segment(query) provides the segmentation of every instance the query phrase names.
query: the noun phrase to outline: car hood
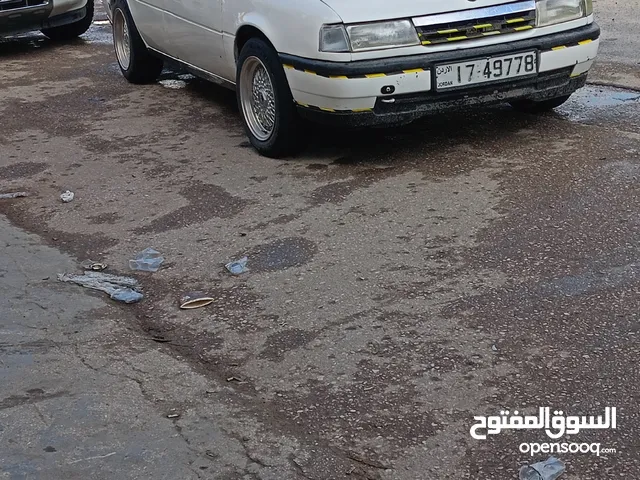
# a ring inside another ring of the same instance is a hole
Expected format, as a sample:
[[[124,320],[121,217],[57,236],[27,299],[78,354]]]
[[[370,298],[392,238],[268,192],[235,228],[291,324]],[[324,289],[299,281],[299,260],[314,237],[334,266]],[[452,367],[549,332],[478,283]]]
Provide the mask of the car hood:
[[[463,10],[479,8],[513,2],[502,0],[447,0],[321,0],[335,11],[342,19],[346,23],[364,22],[391,19],[412,17]]]

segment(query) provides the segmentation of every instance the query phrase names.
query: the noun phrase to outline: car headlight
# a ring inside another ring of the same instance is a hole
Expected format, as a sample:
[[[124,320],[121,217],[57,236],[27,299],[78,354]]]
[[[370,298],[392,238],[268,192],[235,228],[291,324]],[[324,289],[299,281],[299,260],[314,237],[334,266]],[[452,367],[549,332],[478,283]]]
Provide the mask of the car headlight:
[[[579,19],[593,13],[593,7],[592,0],[537,0],[537,26],[547,26]]]
[[[359,51],[376,49],[394,47],[411,46],[420,44],[416,29],[411,20],[398,20],[385,22],[355,25],[351,25],[347,26],[347,32],[350,40],[352,51]]]
[[[322,27],[320,38],[320,50],[328,52],[354,52],[399,47],[420,45],[416,29],[411,20],[399,20],[364,24],[342,25],[326,25]]]

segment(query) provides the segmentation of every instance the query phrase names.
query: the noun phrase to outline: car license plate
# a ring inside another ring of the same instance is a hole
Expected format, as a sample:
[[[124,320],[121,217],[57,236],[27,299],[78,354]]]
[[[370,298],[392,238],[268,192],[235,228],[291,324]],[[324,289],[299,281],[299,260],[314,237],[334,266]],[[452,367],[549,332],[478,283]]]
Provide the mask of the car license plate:
[[[512,55],[479,59],[463,62],[436,66],[436,86],[438,90],[460,87],[537,74],[538,69],[536,52],[526,52]]]

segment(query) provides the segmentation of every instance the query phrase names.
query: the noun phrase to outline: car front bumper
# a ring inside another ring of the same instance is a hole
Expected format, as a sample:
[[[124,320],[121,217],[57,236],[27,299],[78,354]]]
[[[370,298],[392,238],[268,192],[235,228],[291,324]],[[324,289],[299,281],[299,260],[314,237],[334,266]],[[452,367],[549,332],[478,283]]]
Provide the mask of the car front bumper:
[[[48,0],[36,5],[4,10],[0,10],[0,37],[60,26],[76,22],[80,20],[86,16],[87,10],[86,6],[55,15],[53,0]]]
[[[542,100],[571,94],[586,83],[586,76],[598,52],[600,28],[594,23],[588,26],[560,33],[483,47],[418,55],[352,62],[331,62],[306,59],[285,54],[280,55],[294,99],[303,115],[319,121],[357,125],[370,125],[411,121],[429,113],[473,105],[498,103],[527,98]],[[441,91],[435,91],[435,65],[503,55],[533,50],[537,51],[539,55],[538,76],[512,79]],[[391,94],[383,94],[383,89],[391,85],[395,91]]]

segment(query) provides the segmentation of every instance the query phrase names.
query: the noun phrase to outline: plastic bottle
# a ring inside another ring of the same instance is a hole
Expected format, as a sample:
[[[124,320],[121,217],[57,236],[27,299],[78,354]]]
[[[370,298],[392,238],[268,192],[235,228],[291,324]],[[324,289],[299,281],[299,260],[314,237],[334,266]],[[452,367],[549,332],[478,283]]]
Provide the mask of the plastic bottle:
[[[147,248],[138,254],[134,259],[129,261],[129,265],[131,269],[139,271],[156,272],[164,261],[164,259],[159,252],[151,248]]]
[[[565,471],[565,464],[555,457],[551,457],[543,462],[539,462],[529,466],[524,466],[520,469],[519,476],[519,480],[557,480]]]

